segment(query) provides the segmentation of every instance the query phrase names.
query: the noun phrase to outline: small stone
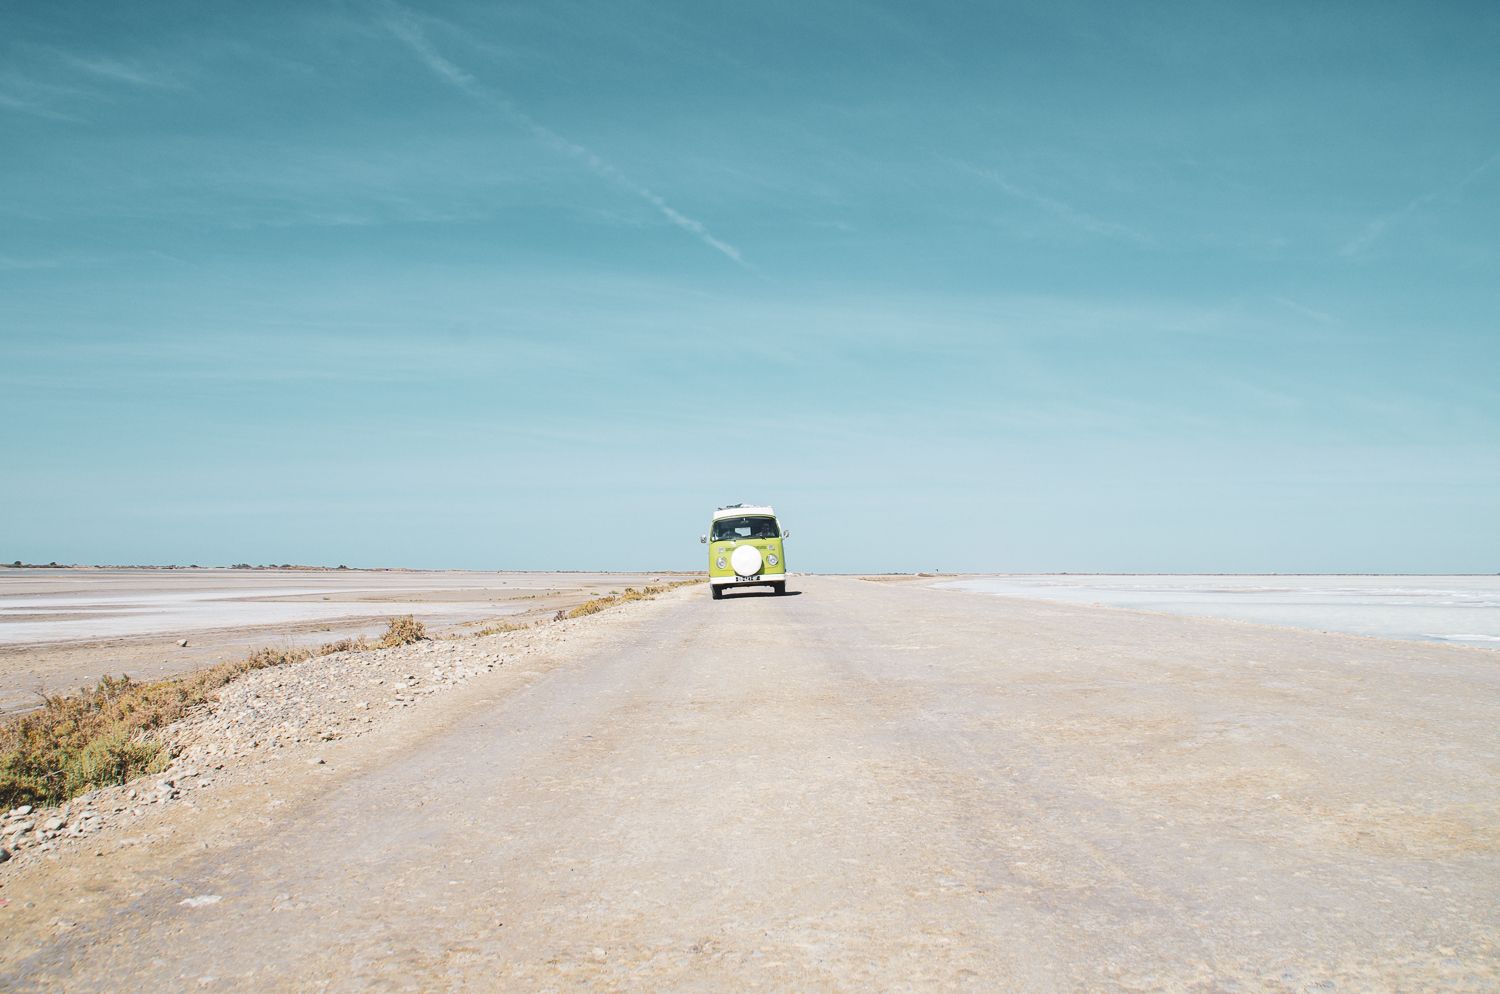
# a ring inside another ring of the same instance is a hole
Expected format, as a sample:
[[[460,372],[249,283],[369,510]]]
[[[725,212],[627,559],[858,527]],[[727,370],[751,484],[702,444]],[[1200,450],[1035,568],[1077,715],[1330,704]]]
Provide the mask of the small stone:
[[[59,830],[66,825],[65,819],[55,816],[46,820],[42,826],[44,831],[54,832]]]
[[[177,645],[180,647],[187,647],[189,643],[186,638],[177,640]]]
[[[10,812],[11,817],[23,817],[31,813],[33,809],[31,805],[21,805]]]
[[[207,894],[183,899],[179,904],[186,907],[192,908],[196,908],[208,906],[219,903],[222,899],[221,895],[211,894]]]
[[[321,757],[310,758],[307,762],[309,765],[325,765],[326,760]]]
[[[11,857],[10,851],[3,846],[0,846],[0,864],[8,861]]]

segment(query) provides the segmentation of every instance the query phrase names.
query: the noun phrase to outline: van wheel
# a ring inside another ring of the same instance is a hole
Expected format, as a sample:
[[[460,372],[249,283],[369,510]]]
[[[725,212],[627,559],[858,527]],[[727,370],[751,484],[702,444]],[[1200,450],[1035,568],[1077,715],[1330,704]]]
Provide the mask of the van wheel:
[[[717,600],[721,599],[723,595],[723,587],[715,585],[711,585],[711,591],[712,599]]]
[[[784,595],[785,593],[786,585],[784,581],[771,584],[775,595]]]

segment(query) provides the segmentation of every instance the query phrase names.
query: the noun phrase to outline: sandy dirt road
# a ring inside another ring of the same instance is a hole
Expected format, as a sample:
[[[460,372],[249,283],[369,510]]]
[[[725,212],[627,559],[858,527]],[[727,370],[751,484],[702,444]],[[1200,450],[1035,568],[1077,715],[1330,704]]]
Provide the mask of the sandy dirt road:
[[[1492,653],[999,598],[843,578],[802,578],[797,596],[711,600],[698,586],[582,624],[548,657],[477,683],[415,720],[230,795],[166,843],[38,869],[6,889],[0,984],[6,991],[565,991],[1492,991],[1500,989],[1500,661]]]

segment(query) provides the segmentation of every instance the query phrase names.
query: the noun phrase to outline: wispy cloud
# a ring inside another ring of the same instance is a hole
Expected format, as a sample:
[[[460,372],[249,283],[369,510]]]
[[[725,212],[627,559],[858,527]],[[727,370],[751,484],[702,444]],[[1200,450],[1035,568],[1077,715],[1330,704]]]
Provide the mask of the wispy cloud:
[[[60,100],[74,95],[77,91],[64,87],[44,83],[11,71],[0,78],[0,108],[51,120],[77,122],[83,119],[55,108]]]
[[[1352,257],[1361,254],[1382,237],[1388,229],[1404,220],[1435,199],[1436,191],[1419,196],[1395,212],[1372,219],[1359,234],[1345,242],[1340,248],[1339,255],[1346,257]]]
[[[122,84],[137,88],[165,89],[180,86],[176,79],[164,73],[145,68],[137,63],[101,56],[85,56],[49,47],[34,46],[26,50],[37,64],[28,73],[10,69],[0,79],[0,109],[58,121],[80,122],[86,119],[59,107],[74,107],[111,96],[108,89]]]
[[[1371,247],[1390,230],[1434,202],[1441,200],[1454,200],[1467,188],[1500,161],[1500,152],[1496,152],[1477,165],[1456,183],[1423,193],[1395,211],[1372,219],[1365,226],[1360,233],[1344,243],[1339,250],[1340,255],[1346,257],[1358,256]]]
[[[134,86],[150,88],[172,88],[180,85],[175,78],[165,73],[145,68],[136,63],[100,56],[86,56],[61,52],[61,59],[70,66],[90,75],[109,81],[126,83]]]
[[[24,271],[57,268],[63,264],[59,260],[51,258],[25,258],[6,256],[0,256],[0,271]]]
[[[1093,234],[1143,245],[1153,242],[1150,237],[1130,227],[1100,218],[1063,201],[1017,184],[998,171],[960,161],[959,166],[967,171],[988,181],[1010,197],[1037,207],[1068,225]]]
[[[415,15],[404,8],[392,5],[384,23],[394,36],[406,44],[437,77],[470,96],[497,108],[552,150],[583,165],[597,176],[627,191],[648,204],[670,223],[742,267],[752,269],[737,247],[715,236],[704,223],[679,211],[653,190],[633,180],[612,164],[584,145],[575,142],[537,120],[520,108],[507,96],[480,83],[476,77],[443,55],[426,35]]]
[[[0,107],[30,115],[55,120],[77,121],[78,118],[62,113],[33,100],[29,100],[5,93],[0,93]]]
[[[1270,298],[1276,303],[1301,315],[1322,323],[1331,325],[1341,323],[1335,316],[1308,306],[1291,298],[1280,296]]]
[[[414,14],[402,8],[393,6],[385,21],[385,26],[399,39],[407,44],[436,75],[473,96],[483,98],[487,96],[474,77],[443,56],[430,42],[421,28]]]

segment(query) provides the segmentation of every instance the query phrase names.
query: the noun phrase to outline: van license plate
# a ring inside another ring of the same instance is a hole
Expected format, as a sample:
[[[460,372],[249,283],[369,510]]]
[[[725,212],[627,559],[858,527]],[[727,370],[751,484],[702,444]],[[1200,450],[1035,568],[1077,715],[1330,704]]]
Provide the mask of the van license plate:
[[[753,576],[736,576],[736,582],[743,582],[759,580],[760,578],[758,574]]]

